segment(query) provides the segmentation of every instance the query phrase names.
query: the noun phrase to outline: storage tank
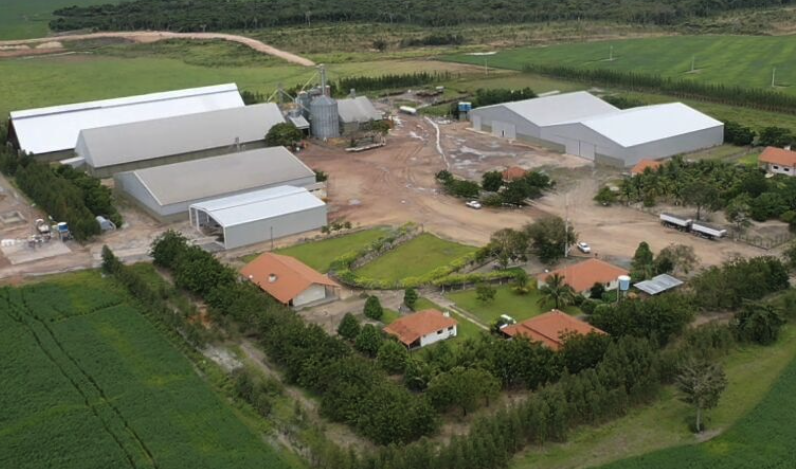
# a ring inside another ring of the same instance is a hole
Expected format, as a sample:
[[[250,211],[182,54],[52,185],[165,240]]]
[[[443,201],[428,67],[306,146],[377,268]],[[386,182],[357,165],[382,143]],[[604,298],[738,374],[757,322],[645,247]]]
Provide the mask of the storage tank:
[[[301,91],[298,95],[296,99],[297,108],[298,108],[302,116],[306,118],[309,118],[311,102],[310,94],[305,91]]]
[[[337,101],[327,96],[322,95],[314,99],[311,103],[310,107],[311,129],[313,136],[320,139],[335,138],[340,137],[340,125]]]
[[[630,277],[626,275],[618,276],[619,290],[623,292],[627,292],[630,288],[631,279]]]
[[[470,102],[459,102],[458,107],[459,112],[469,113],[472,109],[472,103]]]

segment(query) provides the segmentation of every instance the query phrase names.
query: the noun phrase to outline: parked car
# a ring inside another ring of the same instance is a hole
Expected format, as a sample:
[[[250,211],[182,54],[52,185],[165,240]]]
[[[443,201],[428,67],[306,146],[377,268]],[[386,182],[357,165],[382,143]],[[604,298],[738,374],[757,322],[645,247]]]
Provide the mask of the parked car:
[[[587,254],[591,253],[591,249],[588,243],[584,242],[580,242],[577,244],[577,248],[583,253]]]
[[[482,208],[482,204],[480,202],[476,201],[469,201],[465,204],[469,207],[475,209],[480,209]]]

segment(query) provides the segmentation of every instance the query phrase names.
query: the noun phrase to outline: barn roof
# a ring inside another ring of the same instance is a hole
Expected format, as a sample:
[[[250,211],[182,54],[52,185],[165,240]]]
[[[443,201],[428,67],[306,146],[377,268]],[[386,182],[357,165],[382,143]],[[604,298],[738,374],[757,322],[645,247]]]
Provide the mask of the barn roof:
[[[86,159],[87,164],[95,168],[106,167],[211,149],[226,148],[234,152],[237,143],[243,144],[262,140],[273,125],[286,122],[277,105],[273,103],[264,103],[255,105],[137,122],[113,126],[81,130],[77,148],[78,154]]]
[[[284,147],[270,147],[213,157],[137,170],[132,173],[160,205],[167,205],[261,188],[265,186],[274,186],[306,178],[314,178],[314,172]]]
[[[12,112],[10,116],[22,151],[34,154],[41,154],[74,149],[81,130],[148,120],[245,106],[235,84],[221,85],[142,95]]]
[[[476,112],[484,109],[504,107],[539,126],[548,126],[570,121],[582,120],[589,117],[618,112],[616,107],[589,93],[584,91],[542,97],[519,101],[505,103],[477,108]]]
[[[341,119],[344,123],[361,123],[383,119],[383,114],[376,109],[367,97],[361,96],[354,98],[338,100],[338,112]]]

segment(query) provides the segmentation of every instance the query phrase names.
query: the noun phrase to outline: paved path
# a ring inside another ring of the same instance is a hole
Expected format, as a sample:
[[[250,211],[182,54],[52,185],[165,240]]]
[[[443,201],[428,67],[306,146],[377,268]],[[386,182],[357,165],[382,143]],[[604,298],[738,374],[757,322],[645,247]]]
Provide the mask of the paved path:
[[[146,43],[172,39],[203,40],[223,40],[242,44],[256,51],[286,60],[291,63],[308,67],[316,66],[313,61],[266,44],[258,40],[243,36],[220,33],[180,33],[160,31],[132,31],[130,32],[104,32],[58,36],[20,40],[0,41],[0,58],[4,55],[13,56],[35,55],[48,51],[53,51],[63,49],[62,42],[84,40],[110,38],[118,38],[132,40],[136,42]]]

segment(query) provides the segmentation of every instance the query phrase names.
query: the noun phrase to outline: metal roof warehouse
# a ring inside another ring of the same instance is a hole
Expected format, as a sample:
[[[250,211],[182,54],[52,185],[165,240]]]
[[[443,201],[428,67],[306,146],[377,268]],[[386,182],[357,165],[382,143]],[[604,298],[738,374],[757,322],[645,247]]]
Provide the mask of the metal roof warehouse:
[[[265,103],[256,105],[139,122],[115,126],[81,130],[76,151],[85,161],[95,175],[105,177],[121,171],[223,154],[243,148],[255,148],[264,145],[264,136],[273,125],[285,122],[277,104]]]
[[[307,189],[290,186],[280,186],[197,203],[189,207],[191,224],[205,235],[215,236],[225,249],[232,249],[309,231],[318,230],[327,224],[327,208],[325,203],[310,193]]]
[[[244,103],[235,84],[221,85],[150,94],[13,112],[10,113],[10,139],[20,150],[37,155],[57,154],[56,158],[69,156],[76,146],[80,131],[87,129],[224,109],[243,107]]]
[[[170,219],[187,218],[189,205],[202,201],[255,190],[287,185],[316,189],[316,180],[314,171],[283,147],[270,147],[196,160],[120,173],[115,175],[116,187],[134,200],[152,215],[159,219]]]

